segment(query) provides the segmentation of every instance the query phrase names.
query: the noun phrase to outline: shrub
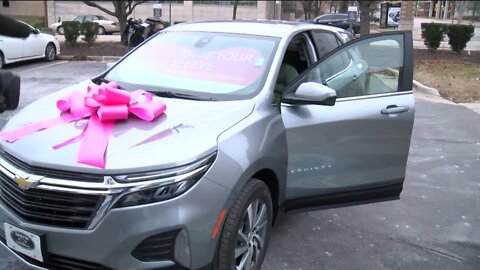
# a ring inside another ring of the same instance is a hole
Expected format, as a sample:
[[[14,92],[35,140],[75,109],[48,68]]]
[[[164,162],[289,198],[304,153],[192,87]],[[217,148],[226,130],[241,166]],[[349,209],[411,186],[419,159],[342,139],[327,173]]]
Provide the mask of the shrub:
[[[99,23],[91,22],[82,22],[80,28],[81,26],[81,31],[84,36],[82,39],[84,41],[90,46],[93,44],[97,37],[97,33],[99,25],[97,24]]]
[[[422,23],[421,26],[423,34],[425,38],[424,43],[430,51],[434,51],[439,48],[440,44],[444,37],[444,30],[445,26],[444,24],[432,23]]]
[[[446,30],[449,40],[449,44],[452,50],[458,53],[461,53],[473,36],[474,34],[474,26],[472,25],[463,25],[457,24],[455,25],[453,24],[448,26]]]
[[[80,35],[80,22],[76,21],[66,21],[61,23],[64,30],[65,41],[68,46],[73,46],[76,44],[78,36]]]

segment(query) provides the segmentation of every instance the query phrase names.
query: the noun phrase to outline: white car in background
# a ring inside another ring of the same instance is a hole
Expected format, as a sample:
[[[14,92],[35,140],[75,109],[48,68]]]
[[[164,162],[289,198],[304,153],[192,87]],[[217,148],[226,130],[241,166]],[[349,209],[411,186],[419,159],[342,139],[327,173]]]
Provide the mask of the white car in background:
[[[84,22],[94,22],[99,24],[98,32],[97,33],[98,35],[102,35],[120,31],[118,23],[108,19],[103,16],[97,15],[80,15],[82,16],[77,16],[70,21],[77,21],[81,23]],[[51,25],[50,28],[59,34],[62,35],[64,34],[64,30],[62,26],[62,22],[58,22]]]
[[[25,38],[17,38],[0,35],[0,69],[6,64],[27,60],[43,58],[47,61],[53,61],[60,52],[60,45],[54,36],[48,34],[42,33],[38,30],[23,22],[21,22],[29,26],[30,30],[30,34]]]

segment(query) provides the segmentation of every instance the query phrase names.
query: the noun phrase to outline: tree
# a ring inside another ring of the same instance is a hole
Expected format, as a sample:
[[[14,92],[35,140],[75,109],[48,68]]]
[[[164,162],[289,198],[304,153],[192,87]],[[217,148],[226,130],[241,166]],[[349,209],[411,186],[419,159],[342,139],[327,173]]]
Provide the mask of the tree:
[[[462,24],[463,22],[463,17],[467,7],[467,1],[455,1],[454,3],[455,7],[455,11],[458,24]]]
[[[237,19],[236,18],[237,9],[238,5],[238,0],[235,0],[233,4],[233,20]]]
[[[357,1],[358,5],[359,5],[360,17],[360,35],[362,36],[369,35],[370,33],[370,23],[371,17],[370,19],[370,14],[372,10],[376,9],[376,6],[382,1],[365,1],[361,0],[363,1]]]
[[[89,6],[97,8],[102,11],[108,14],[117,18],[119,23],[120,31],[121,35],[123,33],[127,23],[127,19],[131,14],[136,6],[148,1],[128,0],[119,1],[115,0],[111,0],[114,8],[114,11],[109,10],[106,8],[100,5],[94,1],[82,1]],[[122,36],[123,39],[123,35]]]
[[[306,21],[307,20],[313,19],[317,16],[318,16],[323,5],[326,1],[318,0],[305,0],[301,2],[304,12]]]
[[[338,7],[339,7],[338,9],[339,13],[347,13],[348,8],[349,4],[349,1],[344,0],[342,1],[338,1]]]

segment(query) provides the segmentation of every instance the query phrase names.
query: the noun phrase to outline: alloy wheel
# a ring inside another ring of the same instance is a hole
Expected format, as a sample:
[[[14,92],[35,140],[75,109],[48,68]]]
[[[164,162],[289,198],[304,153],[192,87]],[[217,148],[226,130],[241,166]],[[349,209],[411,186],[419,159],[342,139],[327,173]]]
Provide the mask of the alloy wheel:
[[[237,236],[235,251],[236,270],[244,270],[255,269],[259,262],[262,252],[265,252],[265,242],[267,231],[268,218],[267,205],[260,199],[255,199],[248,207],[244,213],[242,223],[239,228]]]
[[[55,58],[56,57],[55,46],[51,44],[49,44],[48,46],[47,44],[46,50],[45,52],[47,61],[53,61]]]
[[[104,28],[101,26],[99,26],[97,31],[97,35],[104,35],[106,33],[105,28]]]

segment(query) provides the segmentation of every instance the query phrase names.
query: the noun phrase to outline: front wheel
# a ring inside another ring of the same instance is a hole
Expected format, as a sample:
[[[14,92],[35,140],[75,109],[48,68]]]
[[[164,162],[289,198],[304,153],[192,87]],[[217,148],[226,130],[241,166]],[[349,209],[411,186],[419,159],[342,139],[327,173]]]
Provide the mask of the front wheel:
[[[61,35],[64,35],[64,30],[63,26],[59,26],[57,29],[57,33]]]
[[[50,62],[54,60],[55,60],[56,56],[56,46],[51,43],[50,43],[46,46],[45,53],[45,61]]]
[[[271,195],[268,188],[265,183],[257,179],[250,179],[242,190],[230,209],[226,218],[222,231],[220,241],[215,260],[215,270],[260,270],[265,256],[268,245],[272,223],[273,216]]]
[[[105,28],[101,26],[99,26],[97,31],[97,35],[104,35],[106,32]]]

